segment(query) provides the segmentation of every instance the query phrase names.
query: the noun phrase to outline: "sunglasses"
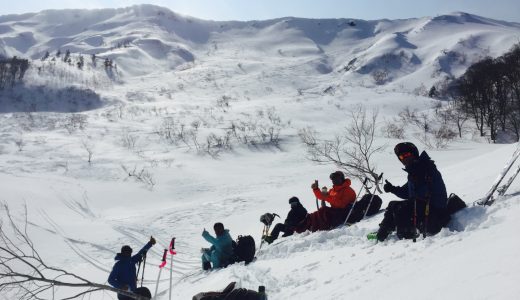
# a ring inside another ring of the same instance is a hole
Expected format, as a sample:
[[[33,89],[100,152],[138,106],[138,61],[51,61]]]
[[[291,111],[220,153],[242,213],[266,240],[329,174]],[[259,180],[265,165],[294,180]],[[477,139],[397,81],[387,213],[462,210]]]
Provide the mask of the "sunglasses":
[[[410,152],[407,152],[403,153],[398,156],[401,161],[402,161],[407,158],[410,157],[411,157],[414,155]]]

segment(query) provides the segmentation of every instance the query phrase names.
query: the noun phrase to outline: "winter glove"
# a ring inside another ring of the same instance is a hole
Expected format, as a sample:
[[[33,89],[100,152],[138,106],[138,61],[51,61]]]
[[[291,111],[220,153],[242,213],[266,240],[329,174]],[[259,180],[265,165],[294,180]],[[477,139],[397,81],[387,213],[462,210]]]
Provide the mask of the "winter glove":
[[[385,184],[384,184],[383,188],[386,193],[391,192],[393,192],[395,190],[395,186],[394,186],[387,180],[385,180]]]
[[[156,243],[156,241],[153,237],[152,235],[150,238],[149,244],[150,242],[151,245],[155,245]]]
[[[314,189],[319,189],[318,181],[316,179],[315,181],[311,186],[311,187],[314,191]]]

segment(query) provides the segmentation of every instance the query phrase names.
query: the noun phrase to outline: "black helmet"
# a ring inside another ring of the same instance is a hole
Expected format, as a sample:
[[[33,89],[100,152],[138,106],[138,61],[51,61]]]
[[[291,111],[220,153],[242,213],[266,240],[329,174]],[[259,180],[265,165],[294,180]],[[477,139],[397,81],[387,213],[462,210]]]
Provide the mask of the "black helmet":
[[[394,152],[398,157],[404,153],[410,153],[416,158],[420,157],[419,156],[419,152],[417,148],[413,143],[407,142],[397,144],[394,148]]]

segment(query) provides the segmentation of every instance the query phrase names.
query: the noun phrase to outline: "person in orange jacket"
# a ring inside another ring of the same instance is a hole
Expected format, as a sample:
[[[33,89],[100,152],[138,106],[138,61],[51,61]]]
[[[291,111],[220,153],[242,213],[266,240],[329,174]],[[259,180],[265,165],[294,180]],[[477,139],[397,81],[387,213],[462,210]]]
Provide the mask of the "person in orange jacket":
[[[320,230],[329,230],[335,228],[344,222],[356,198],[356,192],[350,187],[351,183],[350,179],[346,179],[342,171],[337,171],[329,175],[333,185],[333,187],[325,193],[320,188],[316,180],[311,186],[315,196],[319,199],[328,202],[332,207],[323,206],[316,211],[307,215],[306,219],[294,230],[299,233],[309,230],[313,232]]]
[[[337,208],[344,209],[354,202],[356,198],[356,193],[351,187],[351,179],[345,178],[344,173],[340,171],[335,172],[330,174],[330,178],[334,186],[326,193],[322,193],[316,180],[311,186],[316,197],[321,200],[328,202],[332,208]]]

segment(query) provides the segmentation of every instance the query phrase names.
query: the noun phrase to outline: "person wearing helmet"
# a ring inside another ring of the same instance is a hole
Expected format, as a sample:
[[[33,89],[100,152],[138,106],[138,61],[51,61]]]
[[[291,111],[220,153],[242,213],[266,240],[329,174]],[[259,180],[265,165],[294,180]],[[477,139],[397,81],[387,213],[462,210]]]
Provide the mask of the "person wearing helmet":
[[[157,243],[153,237],[151,237],[148,243],[136,254],[132,256],[132,248],[126,244],[121,248],[121,252],[117,254],[115,258],[116,262],[113,267],[108,279],[108,283],[115,288],[128,291],[140,295],[144,295],[143,293],[145,290],[149,293],[148,289],[144,288],[137,288],[137,283],[136,264],[140,262],[148,250]],[[123,300],[132,299],[132,298],[118,293],[118,299]]]
[[[387,179],[383,187],[385,192],[391,193],[405,201],[391,201],[388,206],[377,233],[377,240],[384,241],[390,233],[396,230],[399,238],[415,238],[418,230],[422,233],[426,233],[432,235],[437,233],[449,222],[450,217],[446,210],[447,202],[447,193],[445,185],[441,175],[436,166],[424,150],[420,155],[417,148],[413,143],[407,142],[396,144],[394,151],[395,155],[404,166],[404,171],[408,174],[406,183],[401,186],[394,186]]]
[[[307,211],[300,202],[297,197],[291,197],[289,200],[289,204],[291,208],[284,222],[285,223],[277,223],[272,230],[270,235],[264,236],[263,238],[266,242],[270,244],[279,237],[280,232],[285,232],[281,237],[286,237],[292,235],[296,226],[305,219],[307,215]]]

